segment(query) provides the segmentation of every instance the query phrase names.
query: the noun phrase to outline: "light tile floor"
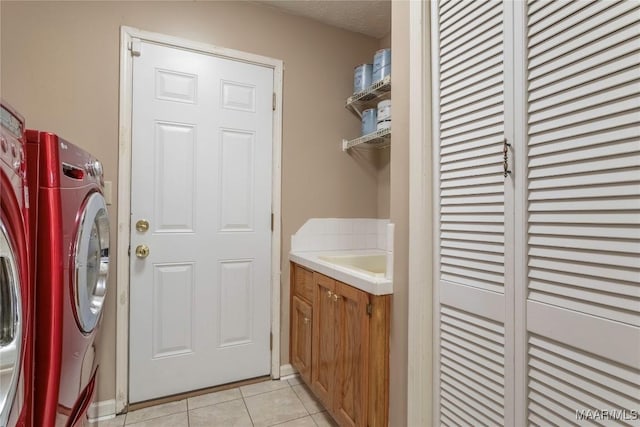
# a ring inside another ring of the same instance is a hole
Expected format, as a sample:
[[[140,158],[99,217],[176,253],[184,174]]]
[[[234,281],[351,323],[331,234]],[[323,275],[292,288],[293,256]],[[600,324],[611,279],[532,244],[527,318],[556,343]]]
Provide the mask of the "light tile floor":
[[[288,380],[263,382],[150,407],[130,412],[108,420],[99,421],[89,425],[92,427],[226,427],[267,427],[271,426],[294,427],[333,427],[337,425],[298,377]]]

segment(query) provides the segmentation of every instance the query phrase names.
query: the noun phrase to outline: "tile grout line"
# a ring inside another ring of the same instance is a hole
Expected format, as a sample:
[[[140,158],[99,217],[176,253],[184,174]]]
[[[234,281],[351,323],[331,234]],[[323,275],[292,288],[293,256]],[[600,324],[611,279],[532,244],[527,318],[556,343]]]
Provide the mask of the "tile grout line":
[[[288,386],[289,388],[293,387],[291,385],[287,383],[287,386],[271,390],[265,391],[250,395],[251,396],[245,396],[240,389],[241,388],[238,388],[243,399],[246,398],[248,398],[260,395],[284,389]]]
[[[168,416],[176,415],[186,411],[180,411],[176,412],[162,415],[140,420],[133,423],[127,424],[127,420],[128,412],[125,416],[123,427],[132,426],[145,422]],[[188,405],[185,401],[187,409],[187,415],[188,413]],[[151,407],[144,408],[142,409],[152,408],[155,406],[149,406]],[[160,406],[162,405],[157,405]],[[137,411],[132,411],[135,412]]]
[[[317,426],[317,424],[313,418],[312,415],[306,407],[302,401],[302,399],[298,395],[293,388],[293,386],[289,384],[289,387],[304,409],[307,413],[307,415],[287,421],[284,422],[287,422],[292,421],[306,417],[310,417],[313,423]],[[283,424],[285,423],[280,423]]]
[[[287,387],[293,392],[293,394],[298,400],[306,412],[306,415],[284,421],[281,423],[271,425],[270,427],[276,427],[280,425],[284,424],[288,422],[298,420],[306,417],[310,417],[314,425],[318,426],[311,414],[302,401],[302,400],[294,390],[292,385],[286,382],[287,386],[273,390],[268,391],[245,397],[241,391],[243,402],[251,420],[253,426],[255,426],[253,419],[249,410],[245,399],[264,394],[272,392],[275,392],[287,389]]]
[[[246,411],[249,416],[252,426],[256,426],[247,404],[246,399],[251,398],[265,394],[288,389],[289,388],[307,413],[308,414],[274,425],[275,426],[310,416],[314,424],[318,426],[310,411],[306,407],[302,401],[301,397],[295,391],[293,387],[301,384],[292,385],[287,381],[281,381],[282,387],[253,394],[249,396],[245,396],[242,392],[241,387],[236,387],[239,393]],[[184,399],[185,403],[186,411],[180,411],[140,420],[130,424],[127,424],[127,418],[129,414],[125,414],[122,427],[133,426],[135,427],[138,424],[155,420],[162,418],[179,414],[183,412],[187,413],[187,427],[190,427],[190,413],[192,410],[189,405],[188,398]],[[201,407],[203,408],[229,402],[238,399],[232,399],[227,401],[219,402]],[[199,409],[201,408],[193,408],[193,410]]]
[[[187,410],[187,427],[190,427],[190,417],[189,406],[188,399],[189,401],[188,397],[186,400],[185,398]]]
[[[309,417],[314,423],[317,427],[317,424],[315,424],[315,420],[313,420],[313,417],[309,414],[308,414],[289,420],[281,422],[283,423],[274,424],[268,427],[277,427],[287,423]]]
[[[244,396],[242,396],[242,400],[246,410],[251,422],[252,426],[255,426],[255,424],[251,415],[251,413],[249,410],[246,402]]]

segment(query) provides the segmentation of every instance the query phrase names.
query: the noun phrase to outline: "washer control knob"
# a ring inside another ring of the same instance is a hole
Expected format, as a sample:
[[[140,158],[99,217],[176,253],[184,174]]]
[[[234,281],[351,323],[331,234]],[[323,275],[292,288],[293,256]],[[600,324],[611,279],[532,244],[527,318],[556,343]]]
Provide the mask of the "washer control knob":
[[[15,171],[19,171],[21,164],[21,158],[20,158],[18,153],[18,149],[15,144],[11,143],[11,151],[12,165]]]
[[[86,164],[85,168],[90,176],[95,177],[99,177],[103,174],[102,166],[100,162],[96,160],[96,161],[91,162]]]
[[[20,173],[24,179],[26,176],[26,169],[24,164],[25,162],[25,154],[24,150],[21,146],[19,149],[18,156],[14,162],[14,165],[16,172]],[[25,188],[26,190],[26,185]]]
[[[102,165],[100,161],[96,160],[93,164],[94,164],[95,173],[96,174],[94,175],[99,177],[103,175],[103,169]]]

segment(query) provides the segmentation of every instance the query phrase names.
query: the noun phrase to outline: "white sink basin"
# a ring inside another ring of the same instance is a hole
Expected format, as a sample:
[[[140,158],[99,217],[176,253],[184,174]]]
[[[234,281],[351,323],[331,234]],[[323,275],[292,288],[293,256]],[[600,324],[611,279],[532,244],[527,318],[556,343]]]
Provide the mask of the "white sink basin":
[[[382,254],[375,255],[351,255],[329,256],[320,256],[319,259],[326,262],[358,271],[375,277],[384,277],[386,273],[386,255]]]

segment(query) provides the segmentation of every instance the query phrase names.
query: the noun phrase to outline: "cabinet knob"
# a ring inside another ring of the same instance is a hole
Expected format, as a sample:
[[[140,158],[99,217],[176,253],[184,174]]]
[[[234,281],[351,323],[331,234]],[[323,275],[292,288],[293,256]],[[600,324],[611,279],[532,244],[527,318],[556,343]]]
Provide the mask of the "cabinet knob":
[[[333,294],[332,291],[328,290],[327,293],[327,297],[330,298],[331,298]]]
[[[334,293],[332,296],[334,301],[335,302],[337,302],[340,298],[341,300],[341,296],[338,295]]]
[[[302,320],[304,320],[304,324],[309,324],[311,320],[310,318],[306,317]]]

